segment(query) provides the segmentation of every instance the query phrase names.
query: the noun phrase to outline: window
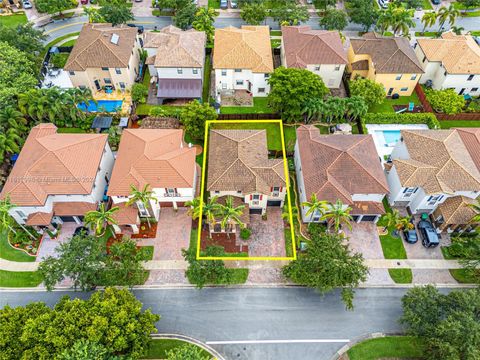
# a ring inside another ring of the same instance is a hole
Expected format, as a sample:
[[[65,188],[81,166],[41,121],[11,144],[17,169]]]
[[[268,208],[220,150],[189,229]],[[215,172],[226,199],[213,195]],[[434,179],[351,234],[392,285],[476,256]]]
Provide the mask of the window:
[[[260,200],[260,195],[256,194],[255,193],[252,197],[253,200]]]
[[[125,90],[126,87],[124,82],[120,82],[119,85],[122,90]]]
[[[70,75],[74,76],[75,74],[75,72],[73,71],[69,71],[69,75]]]
[[[108,71],[109,70],[108,67],[102,67],[101,69],[104,71]]]
[[[227,89],[227,84],[225,83],[222,84],[222,89]]]
[[[226,76],[227,75],[227,71],[226,70],[222,70],[221,73],[222,76]]]
[[[422,61],[423,64],[426,60],[426,57],[425,55]]]
[[[314,68],[315,71],[319,71],[320,70],[320,66],[316,65]]]
[[[258,88],[258,93],[265,93],[265,88]]]
[[[117,74],[121,74],[121,69],[119,68],[115,68],[116,75]]]
[[[417,188],[405,188],[403,191],[403,197],[406,198],[411,197],[417,190]]]
[[[104,78],[105,85],[106,84],[108,85],[112,83],[110,78]]]
[[[177,196],[177,193],[175,188],[168,188],[164,189],[166,190],[166,196],[168,197],[172,197]]]
[[[473,80],[474,76],[475,75],[469,75],[467,79],[467,81],[469,81]]]
[[[472,87],[471,92],[477,92],[478,90],[478,88],[473,88]]]
[[[235,69],[234,71],[237,73],[241,73],[242,71],[242,69]]]
[[[183,69],[181,68],[177,68],[177,74],[183,74]]]
[[[280,187],[272,187],[272,196],[277,197],[278,197],[281,189]]]
[[[337,71],[339,71],[341,66],[340,65],[336,65],[334,70]]]
[[[264,78],[269,78],[269,74],[264,74]]]
[[[415,74],[411,76],[411,80],[416,80],[417,76],[417,74]]]
[[[198,74],[198,69],[193,69],[192,72],[194,74]]]
[[[243,85],[244,83],[244,81],[242,80],[236,80],[236,85]]]
[[[444,76],[447,76],[447,71],[445,71],[444,74]]]
[[[25,213],[24,212],[20,210],[16,210],[17,215],[23,219],[27,217]]]
[[[399,90],[403,92],[408,91],[408,87],[404,87]]]
[[[433,206],[439,201],[443,198],[443,195],[437,195],[433,196],[429,196],[428,200],[427,201],[427,205],[429,206]]]
[[[401,80],[402,76],[401,74],[396,76],[396,80]]]
[[[214,191],[215,194],[219,194],[221,192],[219,191]]]
[[[241,191],[237,191],[237,194],[241,194],[243,192]]]
[[[140,216],[141,216],[145,217],[149,215],[146,209],[144,204],[141,202],[137,202],[137,207],[139,211]]]

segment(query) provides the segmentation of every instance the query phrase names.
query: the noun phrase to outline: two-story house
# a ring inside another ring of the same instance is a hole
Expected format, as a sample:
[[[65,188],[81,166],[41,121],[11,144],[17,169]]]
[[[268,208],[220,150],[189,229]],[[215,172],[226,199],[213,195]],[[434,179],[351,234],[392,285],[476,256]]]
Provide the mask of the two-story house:
[[[86,23],[83,27],[64,67],[64,71],[67,71],[74,87],[88,88],[94,92],[110,87],[114,90],[124,91],[131,88],[139,73],[140,50],[142,46],[142,41],[135,27],[129,27],[125,25],[113,26],[109,24],[94,24]]]
[[[413,49],[410,45],[408,39],[403,37],[383,37],[375,33],[366,33],[359,39],[350,39],[350,47],[348,51],[348,70],[351,74],[351,80],[358,76],[370,79],[383,85],[387,96],[391,96],[397,94],[400,96],[410,96],[424,71]]]
[[[108,143],[106,134],[71,134],[57,133],[56,125],[45,123],[33,127],[3,188],[0,196],[3,200],[8,196],[15,207],[10,210],[10,214],[18,223],[33,226],[40,230],[44,228],[53,229],[66,222],[81,224],[86,212],[97,209],[98,203],[102,201],[112,170],[114,159]]]
[[[269,28],[268,26],[243,26],[240,28],[230,27],[215,30],[215,35],[213,55],[213,68],[215,71],[215,87],[217,94],[232,92],[236,90],[246,90],[254,96],[264,97],[268,95],[270,88],[268,81],[269,75],[274,70]]]
[[[286,193],[286,182],[284,168],[284,163],[282,159],[272,159],[268,158],[267,137],[266,130],[220,130],[211,129],[209,135],[208,168],[207,185],[206,189],[209,193],[211,198],[215,196],[221,203],[227,196],[231,196],[238,202],[246,205],[244,213],[257,214],[266,214],[268,206],[283,207]]]
[[[342,80],[346,65],[348,63],[347,52],[337,31],[312,30],[310,26],[282,26],[282,33],[281,60],[283,66],[289,68],[296,68],[307,69],[321,77],[325,84],[329,88],[339,88]]]
[[[376,222],[385,211],[382,202],[388,191],[388,185],[371,135],[321,135],[319,129],[314,126],[302,126],[297,129],[297,138],[294,157],[300,203],[308,202],[314,193],[318,199],[334,203],[339,200],[346,206],[351,208],[351,214],[355,222]],[[301,211],[303,222],[322,222],[321,214],[317,212],[307,215],[308,207],[302,206]]]
[[[405,207],[411,214],[434,213],[435,219],[440,229],[452,229],[468,227],[470,218],[465,218],[463,223],[458,223],[458,207],[462,207],[466,210],[464,204],[480,196],[480,129],[451,129],[449,130],[401,130],[401,139],[396,145],[391,155],[392,161],[392,167],[387,172],[387,179],[390,189],[389,202],[392,206]],[[446,215],[456,212],[457,220]],[[454,204],[457,208],[453,209]]]
[[[480,95],[480,47],[470,35],[457,35],[451,31],[442,34],[441,38],[437,39],[430,39],[426,38],[417,40],[415,52],[422,65],[424,72],[420,80],[421,85],[431,81],[432,88],[437,90],[444,89],[453,89],[460,95],[467,94],[474,96]]]
[[[167,99],[201,99],[202,95],[204,68],[206,37],[205,32],[197,31],[193,29],[185,31],[173,26],[168,26],[157,32],[146,32],[144,47],[148,54],[147,63],[151,75],[156,83],[157,89],[157,95],[160,104]]]
[[[198,173],[195,161],[196,151],[191,145],[183,143],[183,131],[179,129],[124,129],[121,139],[107,194],[111,197],[114,206],[121,208],[115,215],[117,222],[114,226],[116,232],[121,232],[123,226],[130,228],[134,233],[138,232],[139,218],[153,217],[158,221],[162,207],[172,207],[176,209],[184,206],[185,202],[194,200]],[[139,202],[131,206],[125,204],[131,196],[132,186],[141,191],[146,185],[153,194],[154,200],[150,201],[149,207]]]

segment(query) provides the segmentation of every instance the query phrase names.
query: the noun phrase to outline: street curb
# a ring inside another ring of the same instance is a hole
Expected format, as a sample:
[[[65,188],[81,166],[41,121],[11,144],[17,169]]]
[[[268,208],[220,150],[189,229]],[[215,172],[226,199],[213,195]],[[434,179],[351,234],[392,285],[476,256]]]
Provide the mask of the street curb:
[[[214,349],[208,345],[194,338],[187,336],[179,334],[153,334],[150,336],[154,339],[172,339],[181,340],[198,346],[208,352],[215,357],[216,360],[226,360],[223,356]]]
[[[354,346],[359,343],[366,340],[379,338],[389,336],[399,336],[406,335],[402,332],[395,332],[383,333],[379,332],[377,333],[371,333],[359,336],[350,341],[349,343],[345,345],[336,352],[330,360],[337,360],[341,358],[349,350]]]

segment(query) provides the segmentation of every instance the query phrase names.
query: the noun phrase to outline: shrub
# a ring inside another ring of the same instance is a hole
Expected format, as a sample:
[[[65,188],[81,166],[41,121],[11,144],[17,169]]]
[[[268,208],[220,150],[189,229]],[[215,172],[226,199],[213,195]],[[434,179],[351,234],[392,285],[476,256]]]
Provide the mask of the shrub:
[[[182,108],[177,106],[155,106],[150,109],[149,114],[150,116],[157,117],[172,117],[179,118],[180,113]]]
[[[406,113],[402,114],[390,113],[369,113],[362,117],[361,122],[363,133],[367,133],[365,126],[365,124],[425,124],[431,129],[440,129],[440,124],[433,113]]]
[[[246,228],[242,228],[240,234],[241,239],[246,240],[248,240],[249,239],[251,235],[251,231],[250,229],[245,227]]]
[[[453,115],[461,112],[465,106],[465,100],[463,96],[458,94],[452,89],[437,90],[427,89],[425,92],[428,101],[432,107],[436,112],[448,114]]]
[[[56,68],[60,69],[64,67],[68,59],[69,54],[63,53],[56,53],[52,55],[50,59],[50,63]]]
[[[139,83],[135,83],[132,87],[131,93],[132,99],[135,102],[142,103],[142,104],[146,102],[146,99],[148,95],[148,87],[143,84]]]
[[[372,80],[360,77],[357,76],[354,80],[349,82],[351,96],[359,96],[363,98],[369,107],[376,105],[382,104],[386,96],[385,90],[382,85]]]

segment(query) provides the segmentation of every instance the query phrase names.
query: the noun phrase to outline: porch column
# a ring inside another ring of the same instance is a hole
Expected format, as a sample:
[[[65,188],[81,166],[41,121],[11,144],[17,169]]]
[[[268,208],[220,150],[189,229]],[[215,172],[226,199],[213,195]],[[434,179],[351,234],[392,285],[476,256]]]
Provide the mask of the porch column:
[[[174,210],[178,210],[177,202],[176,201],[172,201]]]
[[[363,218],[363,215],[358,215],[358,219],[357,219],[356,223],[360,223],[362,218]]]
[[[380,216],[381,215],[377,215],[374,221],[373,221],[376,225],[378,221],[379,221],[380,217]]]
[[[114,224],[112,224],[112,226],[114,230],[114,231],[116,234],[120,234],[121,233],[121,229],[118,225]]]
[[[135,224],[133,224],[131,225],[132,231],[134,234],[138,234],[139,233],[139,229],[137,225]]]

